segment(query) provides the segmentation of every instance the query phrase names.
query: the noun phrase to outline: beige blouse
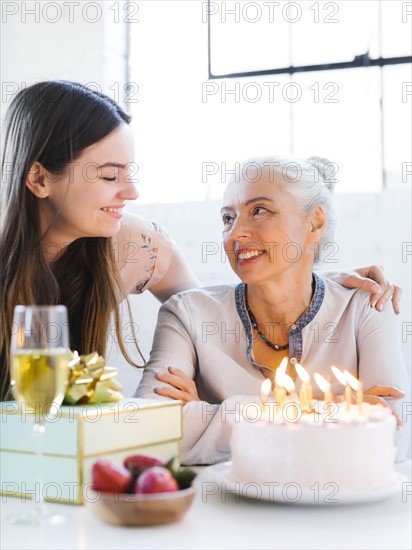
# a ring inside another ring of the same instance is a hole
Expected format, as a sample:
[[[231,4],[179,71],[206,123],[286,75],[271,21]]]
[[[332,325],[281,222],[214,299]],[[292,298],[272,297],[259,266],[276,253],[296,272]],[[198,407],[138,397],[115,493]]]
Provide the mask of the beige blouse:
[[[135,395],[141,397],[168,399],[155,393],[155,388],[166,385],[155,378],[157,372],[165,373],[169,366],[177,367],[195,380],[201,401],[188,402],[183,408],[184,428],[182,447],[182,462],[188,464],[208,464],[229,459],[230,453],[229,443],[232,419],[241,406],[259,398],[261,384],[266,375],[264,368],[255,362],[248,337],[248,317],[244,315],[239,290],[233,285],[221,285],[179,293],[168,300],[160,309],[151,356]],[[332,382],[332,393],[342,393],[342,387],[331,375],[331,364],[347,370],[362,380],[365,390],[375,385],[394,386],[408,392],[408,380],[401,350],[396,315],[389,306],[380,313],[369,306],[369,294],[362,290],[345,288],[330,280],[324,279],[324,296],[312,311],[310,320],[301,330],[301,352],[298,360],[312,374],[317,371]],[[404,427],[397,431],[398,460],[404,458],[409,442],[409,430]],[[408,394],[402,399],[393,399],[390,403],[404,420],[408,420]],[[315,391],[315,398],[323,396]]]

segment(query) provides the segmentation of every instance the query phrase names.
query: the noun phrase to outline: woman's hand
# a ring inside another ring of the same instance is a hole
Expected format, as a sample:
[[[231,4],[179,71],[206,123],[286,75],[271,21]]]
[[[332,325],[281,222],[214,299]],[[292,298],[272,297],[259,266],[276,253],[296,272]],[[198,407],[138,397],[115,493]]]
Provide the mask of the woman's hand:
[[[393,308],[396,314],[400,313],[399,304],[402,292],[401,288],[387,279],[381,266],[373,265],[356,269],[352,272],[335,274],[330,274],[333,279],[348,288],[361,288],[366,291],[371,293],[370,300],[370,305],[378,311],[382,311],[385,303],[391,299]]]
[[[389,408],[396,419],[398,427],[402,426],[403,422],[396,412],[392,409],[385,399],[400,398],[405,396],[404,392],[395,387],[378,386],[374,386],[364,391],[364,401],[373,404],[380,404],[384,406]]]
[[[184,372],[177,368],[169,367],[168,369],[168,373],[163,374],[159,373],[155,377],[162,382],[169,384],[170,387],[155,388],[155,392],[160,395],[182,401],[186,403],[192,401],[200,401],[194,380],[187,376]]]

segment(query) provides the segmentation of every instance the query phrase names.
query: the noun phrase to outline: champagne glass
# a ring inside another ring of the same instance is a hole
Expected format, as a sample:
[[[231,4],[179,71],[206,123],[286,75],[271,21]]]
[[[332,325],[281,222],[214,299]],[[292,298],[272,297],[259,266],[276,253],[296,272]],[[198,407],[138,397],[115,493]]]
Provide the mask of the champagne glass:
[[[16,305],[14,312],[11,345],[11,384],[13,395],[19,403],[24,404],[33,419],[33,434],[36,455],[35,468],[35,491],[29,514],[8,518],[11,523],[46,524],[56,524],[65,521],[65,516],[61,514],[53,515],[49,513],[44,501],[42,474],[43,441],[47,416],[56,412],[64,397],[68,376],[68,363],[70,359],[69,336],[67,308],[63,305],[45,306],[28,306]]]

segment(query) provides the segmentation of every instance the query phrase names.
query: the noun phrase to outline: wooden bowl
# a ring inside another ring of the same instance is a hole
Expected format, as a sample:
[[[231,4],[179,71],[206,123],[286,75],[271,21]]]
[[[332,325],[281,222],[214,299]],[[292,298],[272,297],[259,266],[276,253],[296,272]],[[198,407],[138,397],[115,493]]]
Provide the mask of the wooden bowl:
[[[179,490],[174,492],[145,494],[128,494],[124,493],[118,494],[90,491],[89,494],[93,493],[93,497],[89,502],[98,516],[105,521],[114,524],[128,526],[132,526],[162,524],[178,521],[184,514],[190,506],[194,498],[196,490],[193,485],[187,489]]]

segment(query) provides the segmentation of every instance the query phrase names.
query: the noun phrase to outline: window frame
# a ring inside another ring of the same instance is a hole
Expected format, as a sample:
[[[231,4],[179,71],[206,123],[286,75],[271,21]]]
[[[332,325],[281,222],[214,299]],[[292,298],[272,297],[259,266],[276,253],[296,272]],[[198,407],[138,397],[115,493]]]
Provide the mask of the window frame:
[[[211,16],[208,15],[207,20],[208,26],[208,79],[212,80],[236,78],[264,76],[282,74],[287,74],[292,75],[296,73],[324,71],[331,70],[340,70],[356,68],[364,68],[376,66],[382,67],[389,65],[412,63],[412,56],[405,56],[385,57],[371,58],[368,52],[355,56],[353,60],[333,63],[323,63],[310,65],[292,66],[252,71],[236,72],[224,74],[212,74],[211,44]],[[207,0],[208,8],[208,13],[211,14],[211,0]]]

